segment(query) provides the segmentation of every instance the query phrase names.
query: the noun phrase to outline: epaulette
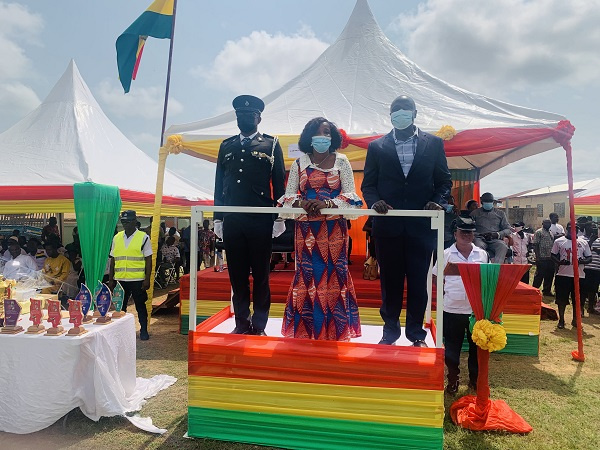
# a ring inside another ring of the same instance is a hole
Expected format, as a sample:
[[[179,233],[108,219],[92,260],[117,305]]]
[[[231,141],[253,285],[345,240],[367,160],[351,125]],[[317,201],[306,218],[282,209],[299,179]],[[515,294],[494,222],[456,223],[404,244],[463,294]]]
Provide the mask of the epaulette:
[[[275,139],[275,137],[267,134],[265,133],[261,133],[264,138],[273,139]]]
[[[228,142],[236,138],[239,138],[239,134],[237,135],[235,135],[228,138],[224,140],[223,139],[223,143]]]

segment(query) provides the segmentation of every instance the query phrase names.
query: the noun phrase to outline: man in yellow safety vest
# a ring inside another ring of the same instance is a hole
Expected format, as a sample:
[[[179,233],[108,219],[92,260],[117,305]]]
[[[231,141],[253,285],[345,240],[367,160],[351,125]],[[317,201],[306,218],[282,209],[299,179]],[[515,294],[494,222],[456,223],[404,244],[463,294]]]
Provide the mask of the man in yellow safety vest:
[[[147,329],[148,315],[146,306],[147,292],[150,286],[150,279],[152,267],[152,249],[149,236],[136,228],[137,216],[134,210],[126,210],[121,213],[121,220],[124,230],[114,236],[110,253],[109,287],[113,289],[118,280],[122,286],[124,291],[123,311],[126,311],[129,297],[133,297],[140,325],[140,340],[148,340],[149,336]]]

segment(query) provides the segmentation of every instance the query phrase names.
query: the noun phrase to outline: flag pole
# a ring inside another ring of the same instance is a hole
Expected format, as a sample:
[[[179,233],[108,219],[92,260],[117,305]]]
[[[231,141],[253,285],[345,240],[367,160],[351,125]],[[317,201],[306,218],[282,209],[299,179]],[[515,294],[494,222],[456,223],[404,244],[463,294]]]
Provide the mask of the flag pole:
[[[172,59],[173,50],[174,42],[174,34],[175,28],[176,14],[177,0],[174,0],[173,9],[173,16],[171,34],[168,63],[165,94],[164,103],[162,124],[160,146],[163,146],[166,123],[168,100],[170,86],[170,82]]]
[[[152,301],[154,290],[155,270],[157,258],[160,221],[161,217],[161,208],[163,193],[164,176],[166,161],[169,151],[163,144],[166,125],[169,92],[172,60],[176,14],[177,0],[174,0],[173,9],[173,15],[169,53],[164,103],[160,143],[159,156],[155,197],[152,219],[151,235],[152,255],[152,266],[150,282],[150,286],[148,292],[148,298],[146,305],[148,312],[148,325],[150,325],[150,320],[152,309]]]

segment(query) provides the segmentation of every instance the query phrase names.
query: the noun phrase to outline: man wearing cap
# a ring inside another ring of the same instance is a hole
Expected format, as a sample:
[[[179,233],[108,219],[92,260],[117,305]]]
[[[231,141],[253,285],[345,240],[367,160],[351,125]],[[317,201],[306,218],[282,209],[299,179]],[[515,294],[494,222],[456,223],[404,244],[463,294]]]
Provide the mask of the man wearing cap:
[[[276,200],[285,193],[285,172],[282,151],[277,138],[259,133],[257,129],[265,103],[259,98],[248,95],[240,95],[232,101],[240,133],[223,141],[219,149],[215,179],[214,206],[239,206],[274,207]],[[232,333],[264,335],[270,307],[269,268],[273,236],[285,229],[283,222],[274,224],[274,217],[266,214],[215,213],[214,231],[217,236],[223,240],[227,257],[229,275],[232,288],[236,326]],[[249,277],[251,271],[253,279],[253,313],[251,317]]]
[[[114,236],[110,253],[109,286],[112,290],[118,280],[122,286],[124,291],[123,311],[126,311],[129,297],[133,297],[140,325],[140,340],[149,340],[149,335],[147,329],[148,315],[146,305],[148,297],[146,292],[150,286],[150,279],[152,267],[152,249],[149,236],[136,228],[137,219],[135,210],[126,210],[121,213],[121,223],[124,229]]]
[[[505,213],[498,209],[494,208],[494,198],[491,193],[487,192],[480,197],[481,203],[481,207],[471,212],[470,217],[474,219],[476,224],[476,235],[473,243],[478,247],[493,252],[492,262],[501,264],[504,263],[508,249],[508,245],[503,241],[504,237],[510,236],[512,232]]]
[[[2,274],[7,279],[12,279],[19,280],[34,276],[37,269],[37,265],[34,259],[27,254],[23,254],[22,249],[17,240],[10,239],[8,243],[8,257],[4,256],[6,262],[4,266]]]
[[[422,131],[413,124],[417,113],[414,100],[402,94],[391,103],[390,114],[393,131],[369,144],[364,170],[364,177],[361,188],[368,206],[380,214],[386,214],[390,209],[413,210],[445,209],[452,185],[451,175],[448,168],[442,139]],[[431,230],[429,217],[385,217],[373,216],[372,235],[375,239],[377,256],[380,267],[380,279],[382,294],[381,316],[384,321],[383,336],[379,343],[392,346],[401,334],[399,318],[403,303],[405,278],[407,282],[406,336],[415,346],[425,347],[426,332],[423,328],[423,321],[428,298],[427,289],[428,271],[435,243],[435,232]]]
[[[469,388],[476,389],[478,374],[477,347],[472,340],[469,328],[469,320],[472,310],[466,294],[465,288],[455,263],[488,263],[488,253],[473,244],[475,225],[473,219],[466,217],[457,217],[454,232],[456,242],[444,251],[444,260],[446,264],[444,271],[444,295],[443,316],[444,322],[443,333],[445,349],[445,363],[448,370],[446,392],[452,395],[458,391],[460,371],[459,367],[461,348],[466,334],[469,345],[468,367],[469,373]],[[437,262],[433,269],[434,279],[437,272]]]
[[[533,234],[525,232],[525,225],[523,221],[513,223],[512,228],[513,232],[510,237],[511,242],[511,247],[513,254],[513,264],[529,264],[528,257],[529,250],[532,248],[533,242]],[[529,284],[530,277],[529,270],[521,277],[521,282]]]

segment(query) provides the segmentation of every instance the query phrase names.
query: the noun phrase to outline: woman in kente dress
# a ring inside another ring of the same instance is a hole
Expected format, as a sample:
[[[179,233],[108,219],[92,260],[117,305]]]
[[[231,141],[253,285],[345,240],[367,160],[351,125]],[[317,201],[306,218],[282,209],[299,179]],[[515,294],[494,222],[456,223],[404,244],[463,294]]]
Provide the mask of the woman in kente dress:
[[[285,207],[300,207],[307,212],[296,218],[295,229],[295,252],[296,272],[287,298],[281,333],[286,337],[346,341],[361,335],[361,330],[355,291],[348,267],[348,229],[346,219],[341,215],[324,215],[319,211],[324,208],[336,208],[341,210],[362,207],[362,200],[356,195],[352,168],[346,156],[335,151],[341,147],[341,136],[335,125],[320,116],[308,122],[299,139],[299,148],[304,154],[291,165],[285,196],[279,199],[279,204]]]

